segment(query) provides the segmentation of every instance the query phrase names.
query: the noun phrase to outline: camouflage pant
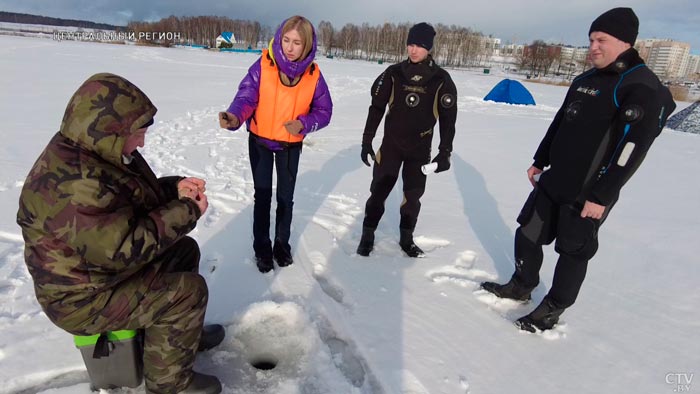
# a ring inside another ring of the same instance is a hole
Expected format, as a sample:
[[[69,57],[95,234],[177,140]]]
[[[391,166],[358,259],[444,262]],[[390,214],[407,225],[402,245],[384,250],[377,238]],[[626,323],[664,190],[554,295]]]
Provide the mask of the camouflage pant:
[[[200,254],[197,243],[192,238],[184,237],[161,255],[143,271],[131,279],[124,282],[114,289],[109,301],[96,319],[88,326],[79,327],[79,331],[91,333],[128,329],[145,329],[144,352],[144,373],[147,391],[151,393],[175,393],[181,391],[189,385],[192,377],[192,369],[201,333],[208,297],[208,289],[203,277],[197,273]],[[71,331],[78,331],[67,327],[62,327]]]

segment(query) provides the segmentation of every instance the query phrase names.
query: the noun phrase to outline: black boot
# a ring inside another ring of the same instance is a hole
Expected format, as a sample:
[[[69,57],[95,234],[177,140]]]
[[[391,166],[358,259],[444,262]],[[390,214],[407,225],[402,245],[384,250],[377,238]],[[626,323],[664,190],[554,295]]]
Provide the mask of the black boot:
[[[501,298],[512,299],[518,301],[527,301],[531,299],[531,293],[534,289],[534,287],[529,287],[523,286],[514,276],[505,284],[500,284],[493,282],[485,282],[481,283],[481,288]]]
[[[272,246],[269,238],[262,241],[255,241],[253,246],[255,253],[255,257],[256,265],[258,269],[261,273],[266,273],[274,268],[272,253]]]
[[[221,393],[222,387],[219,379],[214,376],[204,374],[196,372],[193,372],[193,377],[191,382],[185,390],[180,392],[182,394],[216,394]]]
[[[413,230],[400,229],[400,240],[399,244],[403,251],[410,257],[416,258],[417,257],[424,257],[425,253],[414,243],[413,238]]]
[[[256,263],[256,265],[258,269],[261,273],[266,273],[268,272],[274,268],[273,259],[271,255],[265,255],[261,256],[257,256],[255,257]]]
[[[203,326],[198,348],[199,352],[208,350],[213,348],[220,344],[223,340],[225,336],[225,330],[223,326],[218,324],[212,324]]]
[[[374,235],[375,229],[368,227],[363,227],[363,229],[360,242],[357,249],[357,254],[361,256],[367,257],[373,249],[375,237]]]
[[[538,307],[529,314],[517,320],[515,324],[519,329],[534,333],[538,330],[542,331],[552,329],[558,322],[560,316],[565,310],[565,308],[558,307],[556,303],[548,297],[546,296],[538,306]]]
[[[283,244],[280,240],[276,240],[273,249],[273,255],[275,260],[280,267],[285,267],[293,264],[293,259],[291,253],[291,246],[287,243]]]

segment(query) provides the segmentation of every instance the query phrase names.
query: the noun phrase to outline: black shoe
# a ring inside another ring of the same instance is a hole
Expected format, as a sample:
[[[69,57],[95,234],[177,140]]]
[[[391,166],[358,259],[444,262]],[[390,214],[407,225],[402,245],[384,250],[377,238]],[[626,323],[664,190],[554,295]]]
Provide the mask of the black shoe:
[[[214,376],[204,374],[196,372],[193,372],[193,377],[191,382],[186,389],[180,392],[180,394],[218,394],[222,392],[222,387],[219,379]]]
[[[274,259],[280,267],[285,267],[293,264],[293,259],[291,253],[291,248],[288,244],[284,246],[281,241],[276,241],[273,248],[273,253]]]
[[[262,273],[266,273],[273,269],[274,267],[273,260],[272,256],[256,256],[255,259],[256,259],[256,263],[258,270]]]
[[[425,256],[424,251],[417,246],[413,240],[413,230],[400,229],[400,239],[399,244],[402,250],[406,253],[408,257],[416,258]]]
[[[375,239],[374,234],[375,229],[367,227],[363,227],[362,235],[357,250],[357,254],[361,256],[367,257],[373,249]]]
[[[521,330],[534,333],[538,330],[542,331],[552,329],[558,322],[560,316],[566,309],[558,307],[552,300],[547,297],[545,297],[539,305],[538,307],[529,314],[517,320],[514,324]]]
[[[518,301],[529,301],[531,298],[531,293],[534,288],[521,286],[513,277],[507,284],[500,284],[493,282],[485,282],[481,283],[481,288],[501,298],[512,299]]]
[[[212,324],[203,326],[200,340],[198,348],[198,352],[209,350],[215,347],[220,344],[223,340],[225,336],[225,330],[223,326],[218,324]]]

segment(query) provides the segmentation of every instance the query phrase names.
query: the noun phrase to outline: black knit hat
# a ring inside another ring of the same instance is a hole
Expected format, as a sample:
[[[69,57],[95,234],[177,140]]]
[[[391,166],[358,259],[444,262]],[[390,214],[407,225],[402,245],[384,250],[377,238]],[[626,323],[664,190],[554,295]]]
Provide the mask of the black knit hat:
[[[614,8],[604,13],[594,20],[589,30],[589,37],[592,32],[598,31],[609,34],[624,42],[634,45],[638,34],[639,20],[631,8],[621,8]]]
[[[432,26],[424,22],[421,22],[411,27],[409,31],[407,41],[407,45],[415,44],[424,48],[430,51],[433,46],[433,39],[436,33]]]

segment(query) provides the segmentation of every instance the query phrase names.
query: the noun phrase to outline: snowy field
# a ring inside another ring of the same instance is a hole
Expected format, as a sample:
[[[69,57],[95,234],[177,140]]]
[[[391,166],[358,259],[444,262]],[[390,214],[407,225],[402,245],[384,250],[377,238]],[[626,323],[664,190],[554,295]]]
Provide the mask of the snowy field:
[[[700,136],[664,130],[600,233],[600,245],[577,303],[563,315],[562,324],[547,334],[523,334],[510,322],[532,310],[547,292],[556,256],[551,248],[546,249],[541,283],[529,304],[499,301],[477,289],[480,280],[507,280],[512,272],[512,240],[519,210],[530,189],[525,172],[539,142],[565,95],[565,88],[525,83],[539,105],[527,107],[484,102],[482,98],[503,76],[460,70],[450,71],[458,89],[459,113],[451,171],[430,176],[416,233],[418,243],[428,254],[423,260],[404,257],[398,246],[400,182],[388,200],[386,213],[378,229],[376,250],[368,259],[355,255],[372,171],[359,161],[360,142],[369,103],[370,84],[385,66],[361,61],[317,60],[331,89],[335,107],[331,125],[305,140],[298,178],[291,243],[296,264],[263,276],[255,269],[252,252],[252,180],[247,154],[246,131],[219,130],[216,113],[229,105],[237,86],[255,56],[184,49],[153,48],[0,36],[0,131],[5,142],[0,147],[0,270],[0,393],[89,393],[88,374],[70,336],[51,324],[35,301],[32,282],[23,262],[23,242],[15,219],[18,195],[27,172],[59,125],[69,97],[85,79],[97,72],[113,72],[133,81],[160,108],[147,137],[144,155],[159,175],[188,175],[206,178],[210,207],[193,234],[202,249],[201,271],[211,288],[207,321],[225,324],[228,336],[220,347],[197,356],[196,370],[220,376],[226,394],[351,394],[630,393],[700,393],[700,291],[700,243],[697,238],[700,227]],[[250,364],[263,357],[277,362],[276,369],[257,371]],[[114,393],[143,393],[143,387],[110,391]]]

